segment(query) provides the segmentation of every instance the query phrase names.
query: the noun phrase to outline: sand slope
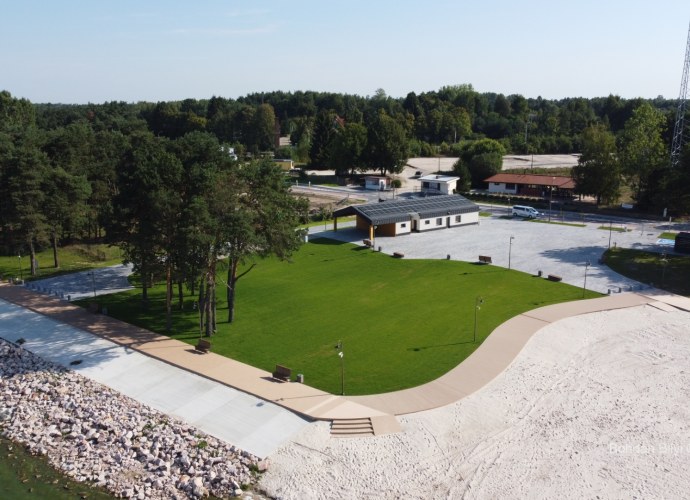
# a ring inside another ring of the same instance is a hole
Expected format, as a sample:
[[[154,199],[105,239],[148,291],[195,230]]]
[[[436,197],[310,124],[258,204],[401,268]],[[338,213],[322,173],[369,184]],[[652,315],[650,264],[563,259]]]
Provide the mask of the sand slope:
[[[260,484],[271,495],[283,498],[593,498],[682,498],[690,491],[690,410],[690,312],[665,312],[648,305],[633,308],[589,314],[562,320],[538,332],[504,373],[483,389],[453,405],[401,418],[404,433],[365,439],[330,439],[327,423],[316,423],[304,429],[297,438],[270,457],[272,465]]]

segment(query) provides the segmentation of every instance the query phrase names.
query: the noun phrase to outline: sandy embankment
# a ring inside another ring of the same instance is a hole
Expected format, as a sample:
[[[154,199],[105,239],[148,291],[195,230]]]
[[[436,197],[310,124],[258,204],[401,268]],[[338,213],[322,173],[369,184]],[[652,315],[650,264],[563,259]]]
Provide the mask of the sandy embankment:
[[[366,439],[330,439],[327,423],[316,423],[304,429],[298,437],[270,457],[271,467],[260,483],[270,495],[282,498],[596,498],[683,498],[690,489],[690,409],[690,312],[665,312],[648,305],[633,308],[589,314],[559,321],[537,332],[512,365],[485,388],[453,405],[401,418],[404,433]]]

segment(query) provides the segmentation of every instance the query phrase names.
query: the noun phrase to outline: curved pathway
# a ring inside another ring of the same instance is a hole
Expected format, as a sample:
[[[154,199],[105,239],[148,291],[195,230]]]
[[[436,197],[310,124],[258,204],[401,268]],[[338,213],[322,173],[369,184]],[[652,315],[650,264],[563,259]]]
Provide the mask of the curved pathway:
[[[628,293],[543,307],[524,313],[505,322],[496,329],[471,356],[455,368],[438,379],[414,388],[384,394],[365,396],[336,396],[303,384],[295,383],[280,383],[273,380],[270,373],[213,353],[202,355],[195,352],[190,345],[99,314],[93,314],[82,308],[54,297],[37,294],[23,287],[0,284],[0,298],[142,353],[149,356],[284,407],[309,418],[326,420],[372,418],[376,434],[398,431],[399,426],[392,416],[432,409],[453,403],[484,386],[508,367],[534,333],[551,323],[570,316],[649,304],[665,310],[676,308],[690,311],[690,299],[652,290],[648,293]]]

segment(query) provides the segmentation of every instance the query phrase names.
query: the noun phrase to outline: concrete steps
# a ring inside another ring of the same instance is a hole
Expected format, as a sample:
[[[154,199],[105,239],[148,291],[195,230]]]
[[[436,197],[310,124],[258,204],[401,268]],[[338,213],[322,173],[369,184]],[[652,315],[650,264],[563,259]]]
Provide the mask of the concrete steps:
[[[375,435],[374,429],[371,418],[359,418],[355,419],[336,419],[331,422],[331,436],[340,438],[343,437],[371,437]]]

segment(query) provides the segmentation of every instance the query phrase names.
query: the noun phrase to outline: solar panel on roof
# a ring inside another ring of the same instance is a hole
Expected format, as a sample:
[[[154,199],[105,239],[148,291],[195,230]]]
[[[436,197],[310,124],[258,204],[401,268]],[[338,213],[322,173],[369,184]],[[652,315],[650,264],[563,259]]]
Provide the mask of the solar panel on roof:
[[[406,221],[417,214],[421,217],[427,218],[445,215],[454,215],[479,211],[478,206],[469,200],[459,195],[443,195],[426,198],[390,200],[383,202],[350,207],[357,213],[369,220],[371,224],[385,224]]]

